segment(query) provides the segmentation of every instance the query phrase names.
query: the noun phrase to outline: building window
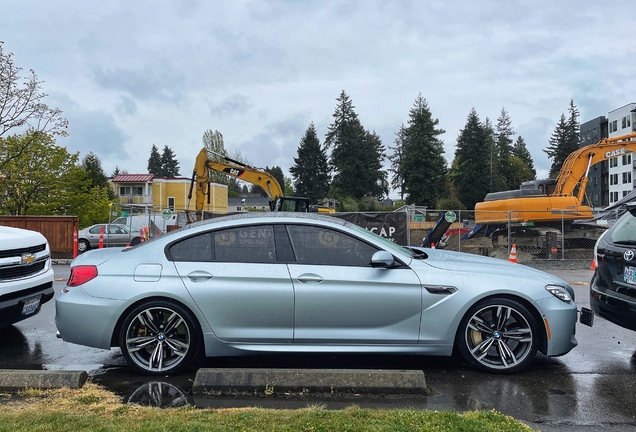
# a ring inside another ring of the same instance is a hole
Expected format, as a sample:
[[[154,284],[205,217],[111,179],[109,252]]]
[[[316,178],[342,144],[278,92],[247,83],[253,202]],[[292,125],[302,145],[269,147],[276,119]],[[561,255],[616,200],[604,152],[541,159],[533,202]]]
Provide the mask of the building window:
[[[617,173],[615,174],[610,175],[610,185],[617,185],[618,183],[618,175]]]
[[[617,167],[618,165],[618,158],[611,158],[609,162],[609,166],[610,168]]]
[[[119,187],[120,195],[143,195],[143,187],[141,186],[121,186]]]
[[[167,205],[169,210],[174,211],[175,209],[175,198],[173,197],[168,197],[167,200]]]
[[[626,128],[627,126],[627,117],[623,117],[622,120],[622,128]]]
[[[622,158],[622,165],[630,165],[631,163],[631,154],[627,154],[629,155],[623,155]]]
[[[632,174],[630,170],[629,172],[623,172],[622,175],[622,180],[623,184],[630,183],[631,183],[632,178]]]
[[[630,191],[623,191],[622,195],[623,197],[627,196]]]

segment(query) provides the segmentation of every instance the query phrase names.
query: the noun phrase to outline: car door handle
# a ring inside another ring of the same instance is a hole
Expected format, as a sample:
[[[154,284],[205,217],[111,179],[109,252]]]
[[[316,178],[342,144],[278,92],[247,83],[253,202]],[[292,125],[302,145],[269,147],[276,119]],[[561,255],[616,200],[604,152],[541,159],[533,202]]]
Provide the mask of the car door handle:
[[[321,283],[324,279],[320,276],[315,274],[302,274],[296,279],[302,283]]]
[[[193,271],[187,275],[188,279],[189,279],[194,282],[200,282],[208,280],[214,277],[213,276],[213,275],[207,272],[203,271]]]

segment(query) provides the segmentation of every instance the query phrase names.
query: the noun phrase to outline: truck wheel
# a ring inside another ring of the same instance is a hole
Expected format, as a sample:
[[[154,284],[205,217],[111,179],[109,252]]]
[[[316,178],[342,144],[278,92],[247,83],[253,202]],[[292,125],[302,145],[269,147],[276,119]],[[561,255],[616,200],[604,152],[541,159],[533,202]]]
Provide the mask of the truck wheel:
[[[78,252],[81,253],[82,253],[90,249],[90,245],[88,241],[84,239],[80,239],[78,243]]]

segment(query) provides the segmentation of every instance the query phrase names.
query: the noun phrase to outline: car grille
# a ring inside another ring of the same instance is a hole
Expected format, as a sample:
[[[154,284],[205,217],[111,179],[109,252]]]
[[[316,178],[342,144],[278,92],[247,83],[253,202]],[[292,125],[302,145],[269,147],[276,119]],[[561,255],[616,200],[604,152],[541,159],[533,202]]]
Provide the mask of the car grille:
[[[45,255],[41,253],[46,250],[46,244],[24,248],[0,251],[0,282],[30,277],[41,273],[46,267],[49,256],[48,254]],[[21,262],[21,257],[28,254],[39,254],[36,260],[30,263],[25,263]]]
[[[21,256],[22,254],[29,253],[35,253],[43,251],[46,249],[46,244],[39,245],[25,248],[14,249],[8,250],[0,250],[0,258],[17,257]]]

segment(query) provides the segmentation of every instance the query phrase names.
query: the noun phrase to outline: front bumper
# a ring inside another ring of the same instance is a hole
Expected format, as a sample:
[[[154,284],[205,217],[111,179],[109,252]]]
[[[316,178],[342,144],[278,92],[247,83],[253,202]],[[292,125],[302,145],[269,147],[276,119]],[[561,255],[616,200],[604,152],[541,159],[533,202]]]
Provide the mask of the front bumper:
[[[35,315],[40,311],[42,305],[52,299],[54,295],[53,281],[54,277],[53,269],[49,266],[47,271],[35,277],[0,284],[0,321],[0,328],[8,326]],[[28,301],[39,298],[39,303],[37,307],[29,306]]]

